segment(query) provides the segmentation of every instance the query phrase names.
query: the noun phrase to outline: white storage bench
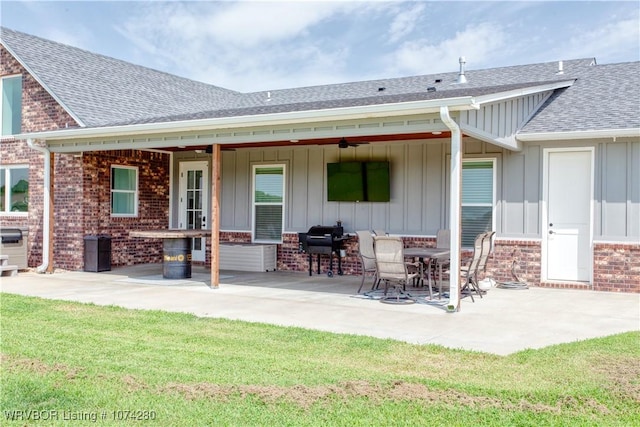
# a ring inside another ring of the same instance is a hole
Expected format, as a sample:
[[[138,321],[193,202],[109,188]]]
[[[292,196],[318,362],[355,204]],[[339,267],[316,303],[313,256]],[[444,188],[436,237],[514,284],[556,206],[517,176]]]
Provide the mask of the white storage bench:
[[[253,271],[255,272],[276,271],[277,246],[269,244],[254,244],[232,243],[220,243],[220,256],[219,269],[224,270]]]

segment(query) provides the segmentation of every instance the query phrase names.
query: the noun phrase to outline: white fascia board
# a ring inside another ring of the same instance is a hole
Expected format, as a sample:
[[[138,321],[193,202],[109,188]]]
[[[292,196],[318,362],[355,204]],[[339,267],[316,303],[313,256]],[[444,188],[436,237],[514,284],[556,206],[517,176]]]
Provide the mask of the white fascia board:
[[[439,112],[441,106],[446,106],[451,110],[466,110],[479,108],[473,97],[450,98],[352,107],[255,115],[156,123],[150,123],[92,128],[80,128],[20,134],[15,139],[68,140],[78,138],[110,137],[114,136],[171,133],[203,130],[261,126],[270,126],[310,122],[332,121],[337,119],[344,120],[434,113]]]
[[[572,85],[576,81],[573,79],[571,80],[561,81],[512,90],[485,95],[475,97],[475,101],[479,104],[484,104],[497,102],[508,99],[525,96],[536,93],[568,87]]]
[[[41,80],[37,74],[24,62],[20,58],[11,48],[4,43],[2,44],[5,48],[25,69],[47,92],[74,120],[80,126],[84,128],[86,126],[84,122],[69,108],[67,106],[48,86],[45,82]]]
[[[520,133],[516,134],[516,138],[521,141],[545,141],[570,140],[609,138],[640,137],[640,128],[632,128],[628,129],[616,129],[594,130],[579,131],[557,132]]]

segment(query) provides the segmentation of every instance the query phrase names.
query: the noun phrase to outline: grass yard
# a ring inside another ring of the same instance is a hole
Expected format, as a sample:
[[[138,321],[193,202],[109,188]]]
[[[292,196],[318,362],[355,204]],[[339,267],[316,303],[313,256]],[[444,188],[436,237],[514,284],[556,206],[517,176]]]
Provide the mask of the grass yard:
[[[414,426],[435,425],[464,426],[627,426],[640,425],[640,333],[636,332],[522,352],[506,357],[377,339],[242,322],[202,318],[184,314],[132,310],[1,294],[1,425],[79,425],[248,426]]]

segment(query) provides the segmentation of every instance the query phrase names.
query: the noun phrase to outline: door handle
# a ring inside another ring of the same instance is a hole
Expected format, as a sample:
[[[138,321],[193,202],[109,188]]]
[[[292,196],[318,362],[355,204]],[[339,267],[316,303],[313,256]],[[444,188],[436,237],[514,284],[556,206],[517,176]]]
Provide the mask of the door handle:
[[[555,233],[551,230],[549,230],[549,234],[553,234]]]

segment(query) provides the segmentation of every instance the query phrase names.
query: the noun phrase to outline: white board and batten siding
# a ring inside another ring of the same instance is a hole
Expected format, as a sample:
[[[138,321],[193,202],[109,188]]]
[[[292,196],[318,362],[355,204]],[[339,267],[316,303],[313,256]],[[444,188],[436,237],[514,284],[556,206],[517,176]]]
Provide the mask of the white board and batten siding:
[[[445,139],[439,140],[365,144],[343,150],[335,146],[306,146],[287,148],[252,149],[223,152],[222,156],[221,229],[227,231],[251,231],[251,202],[250,185],[251,165],[261,163],[284,164],[287,171],[285,232],[303,232],[315,225],[331,225],[341,220],[347,232],[366,229],[384,229],[394,233],[410,235],[423,235],[436,232],[443,225],[444,209],[444,164],[447,145]],[[326,163],[344,161],[390,161],[391,202],[327,202]]]
[[[553,92],[549,91],[502,101],[485,105],[478,110],[470,110],[460,112],[460,124],[477,130],[484,133],[491,135],[495,138],[504,138],[514,135],[520,128],[540,107],[548,98]]]

